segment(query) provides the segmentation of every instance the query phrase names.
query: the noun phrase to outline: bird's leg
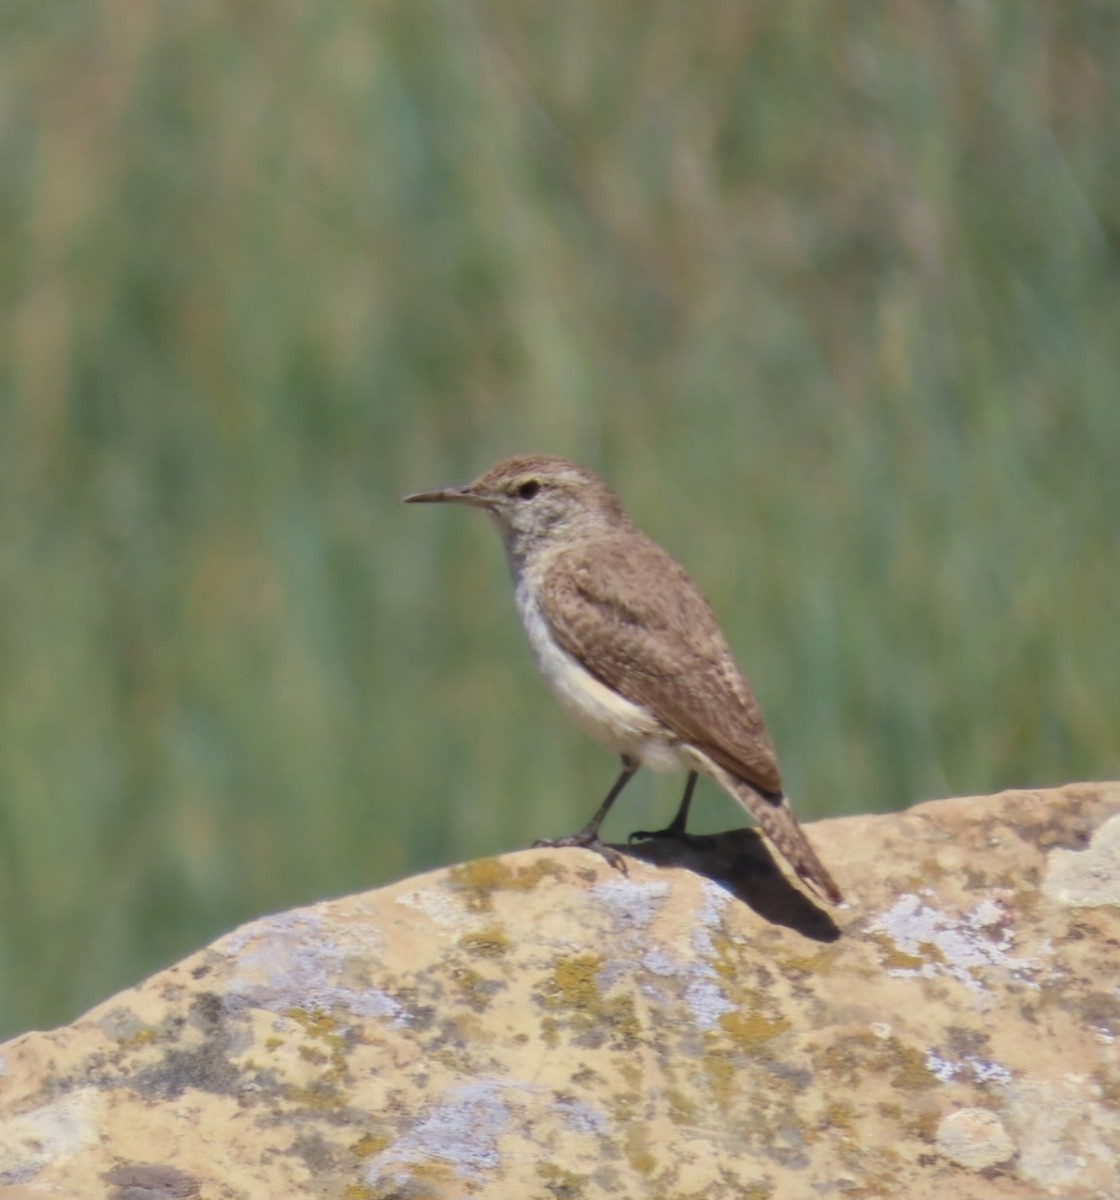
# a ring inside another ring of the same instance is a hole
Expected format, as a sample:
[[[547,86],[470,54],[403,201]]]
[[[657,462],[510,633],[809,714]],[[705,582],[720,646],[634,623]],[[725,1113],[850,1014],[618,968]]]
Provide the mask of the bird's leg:
[[[636,760],[625,755],[622,758],[623,770],[599,808],[584,828],[576,833],[555,839],[539,839],[533,843],[534,848],[584,847],[601,854],[610,864],[624,874],[628,873],[625,860],[618,852],[600,841],[598,831],[612,805],[641,764]]]
[[[683,839],[687,837],[686,826],[694,789],[698,779],[698,772],[692,771],[688,776],[684,793],[679,808],[670,825],[661,830],[655,831],[640,830],[630,834],[629,841],[657,838],[670,838]]]

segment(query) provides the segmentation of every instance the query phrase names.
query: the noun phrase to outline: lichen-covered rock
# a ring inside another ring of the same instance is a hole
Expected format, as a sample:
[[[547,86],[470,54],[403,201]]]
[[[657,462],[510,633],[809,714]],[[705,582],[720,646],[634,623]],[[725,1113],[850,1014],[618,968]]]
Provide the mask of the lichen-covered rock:
[[[628,879],[587,851],[528,851],[439,871],[365,894],[254,922],[58,1032],[28,1034],[0,1047],[0,1198],[265,1200],[301,1196],[339,1200],[644,1197],[684,1200],[827,1197],[1120,1197],[1120,784],[941,801],[898,814],[817,823],[810,833],[850,900],[849,908],[825,914],[784,879],[753,834],[738,830],[692,848],[656,842],[634,851]]]

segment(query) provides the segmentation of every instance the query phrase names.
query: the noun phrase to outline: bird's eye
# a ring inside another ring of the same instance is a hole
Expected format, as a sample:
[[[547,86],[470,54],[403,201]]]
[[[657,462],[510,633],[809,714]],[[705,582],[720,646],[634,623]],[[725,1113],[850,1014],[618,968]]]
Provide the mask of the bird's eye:
[[[520,484],[517,489],[517,494],[519,498],[527,500],[533,498],[540,490],[540,482],[534,479],[530,479]]]

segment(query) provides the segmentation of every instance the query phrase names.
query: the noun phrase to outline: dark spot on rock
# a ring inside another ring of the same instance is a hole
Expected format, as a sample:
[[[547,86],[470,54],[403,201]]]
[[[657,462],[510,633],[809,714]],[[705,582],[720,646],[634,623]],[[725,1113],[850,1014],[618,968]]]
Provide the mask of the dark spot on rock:
[[[302,1159],[313,1177],[320,1177],[332,1171],[336,1167],[334,1147],[319,1135],[304,1135],[296,1138],[292,1143],[291,1152]]]
[[[1094,991],[1086,994],[1077,1006],[1085,1023],[1091,1026],[1105,1028],[1112,1030],[1120,1030],[1120,996],[1098,991]]]
[[[192,978],[196,979],[201,979],[210,973],[212,968],[208,965],[203,964],[195,968],[192,972]]]
[[[434,1024],[437,1014],[437,1010],[434,1006],[422,1005],[409,1006],[408,1024],[411,1029],[418,1032],[426,1031]]]
[[[1080,812],[1075,808],[1064,807],[1056,811],[1052,819],[1033,823],[1009,821],[1004,826],[1013,832],[1023,841],[1044,851],[1060,848],[1072,850],[1082,850],[1088,846],[1099,820],[1094,814]]]
[[[954,1057],[959,1058],[969,1055],[979,1056],[987,1053],[990,1037],[980,1031],[957,1025],[952,1025],[947,1028],[946,1048]]]
[[[8,1170],[0,1170],[0,1187],[14,1187],[32,1180],[41,1168],[40,1164],[33,1162]]]
[[[776,1077],[792,1084],[800,1090],[808,1090],[813,1080],[813,1073],[807,1068],[801,1068],[785,1062],[774,1061],[767,1064],[767,1069]]]
[[[131,1163],[118,1166],[102,1175],[103,1180],[112,1187],[111,1200],[187,1200],[200,1194],[201,1184],[197,1178],[177,1168],[155,1164]]]
[[[190,1021],[203,1030],[211,1029],[220,1024],[224,1016],[224,1007],[222,998],[215,993],[201,992],[190,1003]]]
[[[161,1060],[139,1071],[129,1082],[133,1088],[154,1098],[175,1100],[188,1088],[218,1094],[238,1094],[243,1076],[230,1060],[232,1054],[240,1052],[246,1047],[247,1032],[219,995],[202,992],[191,1001],[189,1019],[177,1029],[173,1039],[191,1037],[187,1027],[192,1026],[204,1036],[201,1045],[170,1048]]]
[[[178,1098],[188,1088],[218,1094],[236,1094],[241,1074],[229,1060],[225,1047],[212,1041],[201,1046],[186,1050],[169,1049],[160,1062],[142,1070],[130,1082],[134,1089],[155,1099],[170,1100]]]

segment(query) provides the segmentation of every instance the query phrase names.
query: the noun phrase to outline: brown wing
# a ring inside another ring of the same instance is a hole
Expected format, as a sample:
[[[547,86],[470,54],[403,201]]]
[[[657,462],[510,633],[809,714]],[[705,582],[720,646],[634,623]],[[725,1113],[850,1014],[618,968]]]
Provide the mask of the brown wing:
[[[565,550],[544,574],[542,608],[560,645],[623,697],[650,710],[677,738],[704,751],[717,763],[766,793],[781,793],[781,783],[774,750],[757,703],[722,634],[712,610],[682,567],[652,541],[632,529],[626,535],[598,538]]]

